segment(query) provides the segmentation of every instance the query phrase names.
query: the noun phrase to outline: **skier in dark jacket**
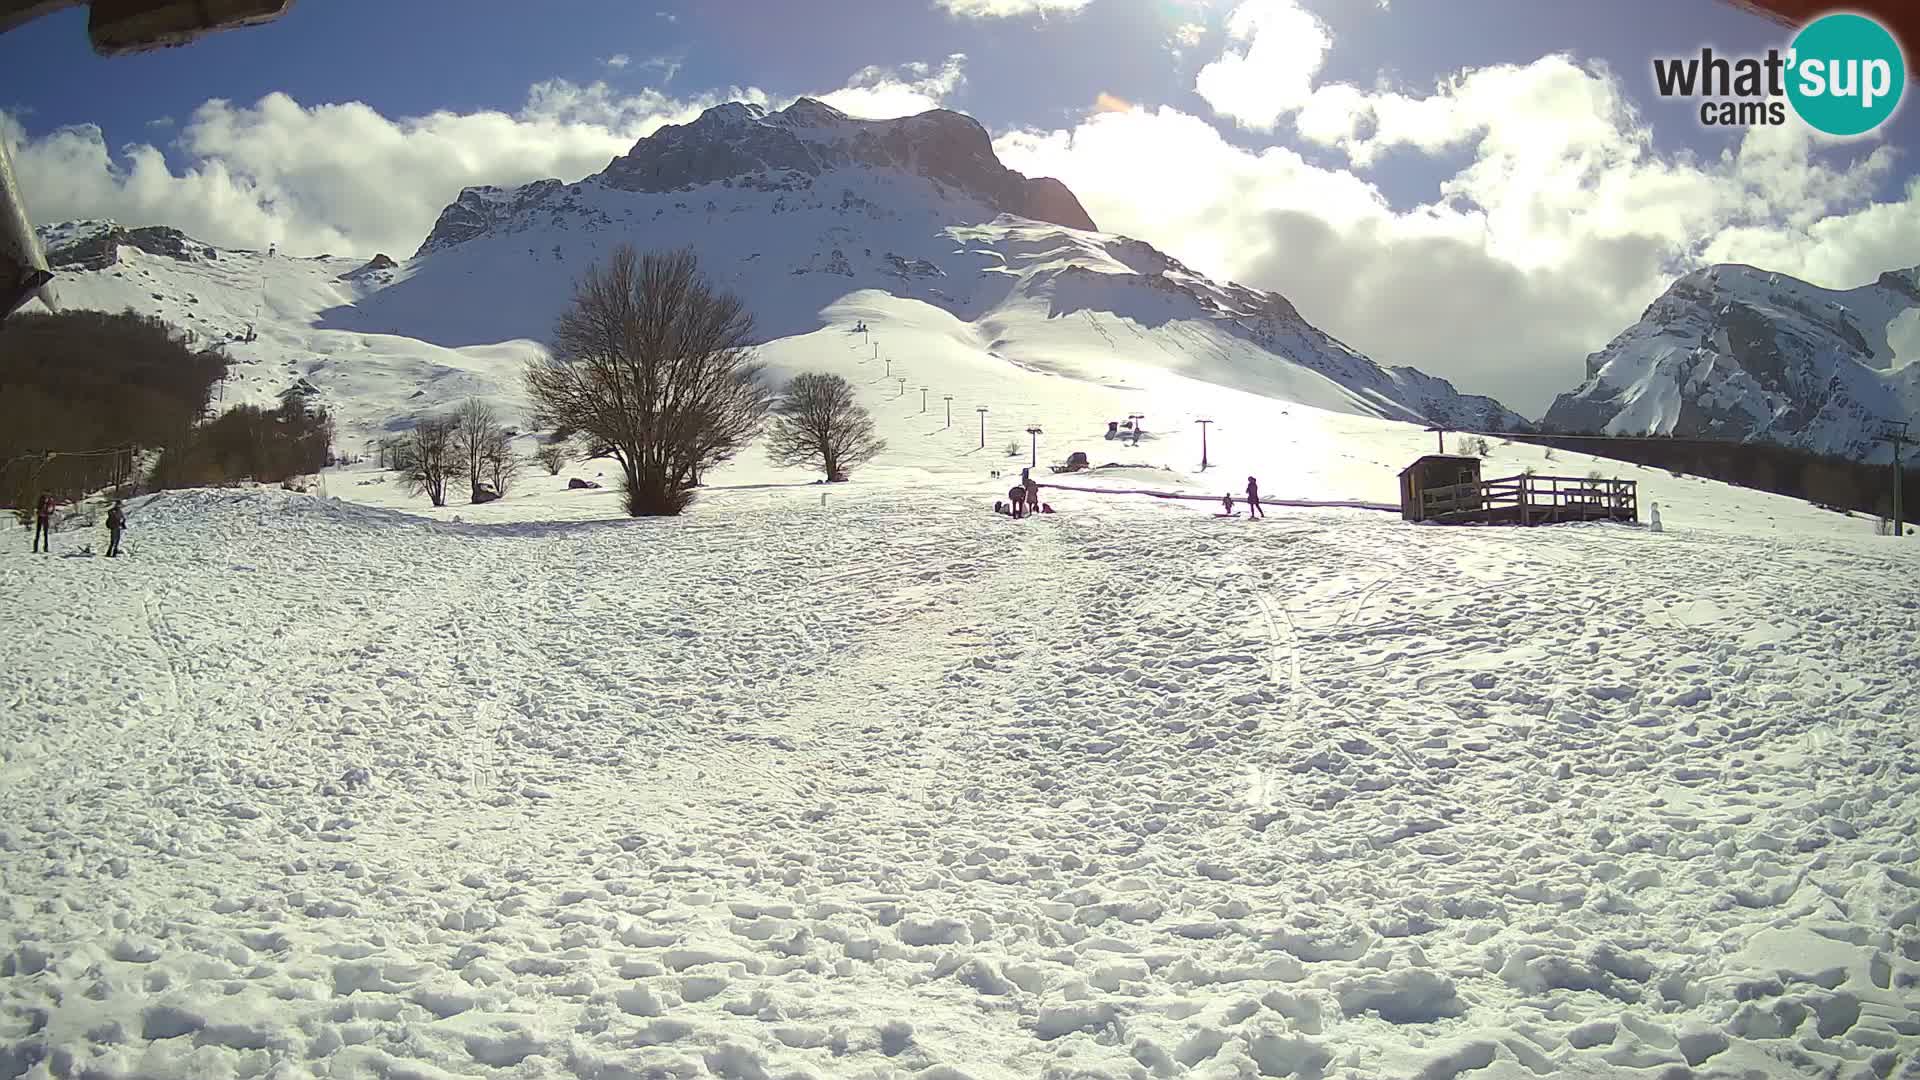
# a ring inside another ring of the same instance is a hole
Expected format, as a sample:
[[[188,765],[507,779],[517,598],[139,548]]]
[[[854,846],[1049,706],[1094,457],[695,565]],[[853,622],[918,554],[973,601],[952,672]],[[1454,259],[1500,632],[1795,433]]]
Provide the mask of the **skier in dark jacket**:
[[[54,504],[52,496],[48,494],[42,494],[37,502],[35,517],[36,524],[33,545],[33,553],[50,553],[50,528]]]
[[[1010,515],[1016,519],[1022,517],[1026,495],[1024,487],[1016,486],[1009,489],[1008,496],[1010,507]]]
[[[1257,481],[1253,476],[1247,478],[1246,493],[1246,500],[1250,519],[1256,517],[1265,517],[1260,502]]]
[[[115,501],[107,515],[106,524],[110,534],[110,543],[106,553],[108,557],[117,557],[120,553],[121,536],[125,528],[125,516],[121,501]]]

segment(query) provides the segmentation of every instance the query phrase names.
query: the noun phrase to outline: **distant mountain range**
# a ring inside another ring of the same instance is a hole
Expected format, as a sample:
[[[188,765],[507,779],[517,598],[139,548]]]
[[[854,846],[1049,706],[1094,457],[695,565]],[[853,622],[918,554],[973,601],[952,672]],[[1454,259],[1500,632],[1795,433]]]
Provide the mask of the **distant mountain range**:
[[[1281,294],[1209,279],[1145,242],[1102,232],[1066,185],[1006,169],[977,121],[946,109],[884,122],[854,119],[814,99],[774,112],[741,102],[714,107],[690,123],[662,128],[585,180],[463,189],[410,258],[292,260],[218,249],[163,226],[128,228],[109,222],[76,222],[40,229],[63,303],[149,309],[223,339],[243,362],[289,363],[266,345],[392,369],[362,382],[381,399],[355,403],[366,416],[423,407],[457,387],[472,393],[494,377],[465,357],[546,337],[578,274],[625,241],[643,248],[694,245],[707,272],[745,296],[767,341],[818,330],[828,307],[865,289],[932,304],[966,323],[987,353],[1019,368],[1114,384],[1148,368],[1314,407],[1471,430],[1533,431],[1533,423],[1497,402],[1410,367],[1380,365],[1312,325]],[[1588,357],[1586,382],[1556,400],[1542,423],[1554,430],[1772,440],[1822,452],[1871,456],[1880,424],[1920,413],[1920,365],[1894,369],[1888,326],[1920,303],[1916,269],[1889,273],[1874,284],[1838,293],[1747,266],[1721,265],[1686,274],[1604,349]]]
[[[1890,456],[1891,448],[1875,440],[1888,423],[1920,417],[1920,363],[1897,366],[1888,331],[1903,314],[1920,311],[1920,268],[1886,272],[1871,284],[1843,291],[1823,289],[1787,275],[1735,263],[1706,267],[1681,277],[1632,325],[1587,359],[1587,381],[1555,401],[1542,421],[1551,430],[1769,441],[1818,453],[1877,460]]]
[[[446,208],[411,259],[379,259],[326,275],[335,296],[312,312],[291,304],[264,304],[260,320],[294,319],[299,326],[260,326],[263,337],[297,336],[317,351],[328,333],[351,334],[364,355],[367,335],[411,339],[425,350],[461,350],[546,337],[578,274],[624,241],[648,248],[693,244],[706,271],[747,298],[765,339],[817,330],[824,309],[859,290],[880,290],[940,307],[971,325],[987,351],[1018,367],[1098,381],[1125,380],[1127,370],[1154,367],[1240,390],[1358,414],[1463,427],[1527,428],[1527,420],[1488,397],[1461,393],[1445,380],[1410,368],[1381,366],[1311,325],[1279,294],[1211,280],[1142,241],[1100,233],[1078,199],[1058,180],[1025,177],[999,163],[986,130],[969,117],[943,109],[885,122],[854,119],[816,100],[804,99],[777,113],[738,103],[717,106],[688,124],[661,128],[595,175],[575,183],[547,179],[517,188],[468,187]],[[202,323],[194,285],[169,273],[219,262],[224,253],[164,227],[133,229],[96,221],[41,230],[67,302],[90,302],[87,278],[124,272],[114,253],[131,248],[146,256],[139,271],[157,285],[133,304]],[[226,315],[209,333],[239,334]]]

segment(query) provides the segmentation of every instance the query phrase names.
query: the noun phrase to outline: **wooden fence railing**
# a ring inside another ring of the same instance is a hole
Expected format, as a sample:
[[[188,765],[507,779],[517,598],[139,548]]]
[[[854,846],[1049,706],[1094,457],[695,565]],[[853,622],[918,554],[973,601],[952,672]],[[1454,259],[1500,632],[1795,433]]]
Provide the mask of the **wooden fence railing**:
[[[1634,481],[1533,475],[1522,475],[1426,490],[1422,494],[1422,516],[1428,520],[1513,521],[1523,525],[1574,520],[1637,520],[1637,485]]]

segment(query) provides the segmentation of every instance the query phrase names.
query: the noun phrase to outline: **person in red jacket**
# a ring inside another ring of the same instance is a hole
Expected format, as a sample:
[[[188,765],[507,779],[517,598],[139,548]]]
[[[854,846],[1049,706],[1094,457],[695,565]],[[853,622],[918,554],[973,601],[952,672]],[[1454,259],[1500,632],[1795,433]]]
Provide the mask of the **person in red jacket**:
[[[36,524],[33,545],[33,553],[50,553],[50,530],[54,501],[51,495],[43,493],[40,497],[36,506],[35,520]]]

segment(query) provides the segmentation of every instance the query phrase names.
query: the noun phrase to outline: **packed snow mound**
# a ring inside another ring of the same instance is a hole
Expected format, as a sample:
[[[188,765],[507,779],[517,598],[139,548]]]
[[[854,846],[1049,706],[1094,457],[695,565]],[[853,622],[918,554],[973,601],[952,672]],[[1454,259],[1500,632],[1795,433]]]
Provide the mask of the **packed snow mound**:
[[[1556,400],[1543,423],[1568,430],[1766,440],[1819,452],[1874,460],[1892,452],[1875,438],[1888,422],[1920,418],[1920,365],[1902,364],[1890,332],[1920,305],[1920,268],[1886,272],[1872,284],[1849,290],[1827,290],[1792,277],[1739,264],[1723,264],[1688,273],[1650,306],[1640,320],[1587,360],[1587,382]]]

